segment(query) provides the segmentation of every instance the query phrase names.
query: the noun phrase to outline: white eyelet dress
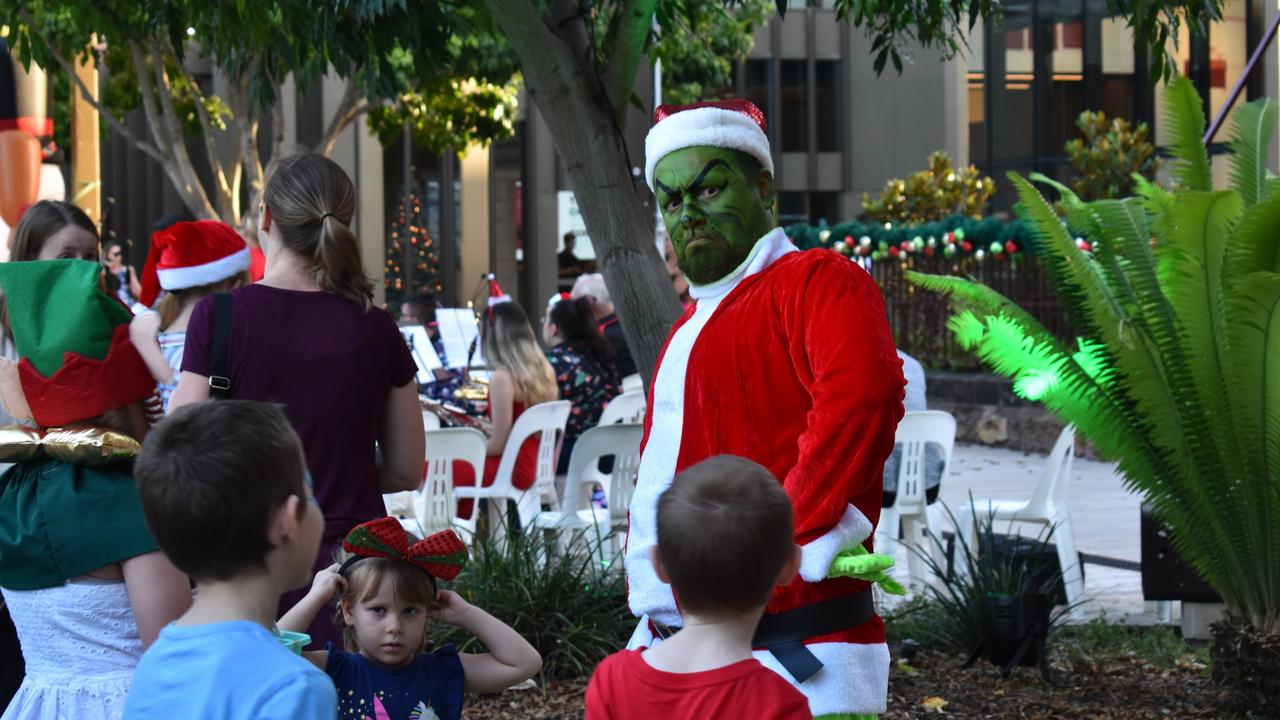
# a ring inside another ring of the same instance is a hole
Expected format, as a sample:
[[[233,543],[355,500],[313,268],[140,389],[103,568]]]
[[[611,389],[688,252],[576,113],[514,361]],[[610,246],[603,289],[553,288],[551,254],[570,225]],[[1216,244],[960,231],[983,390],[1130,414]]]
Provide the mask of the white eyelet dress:
[[[63,585],[44,589],[19,591],[3,589],[3,597],[15,624],[26,666],[26,677],[0,720],[120,720],[132,677],[143,650],[124,582],[102,582],[89,578],[78,578]]]

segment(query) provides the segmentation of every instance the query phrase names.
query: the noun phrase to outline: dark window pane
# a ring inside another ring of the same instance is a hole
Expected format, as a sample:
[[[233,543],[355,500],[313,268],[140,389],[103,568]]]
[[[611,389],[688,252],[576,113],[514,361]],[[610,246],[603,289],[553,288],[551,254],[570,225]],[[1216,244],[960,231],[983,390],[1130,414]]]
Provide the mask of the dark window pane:
[[[784,227],[789,225],[808,222],[806,203],[806,193],[800,192],[779,192],[778,197],[778,215],[779,225]]]
[[[772,86],[772,68],[771,61],[767,59],[748,59],[744,66],[744,84],[745,98],[753,103],[765,114],[767,124],[770,129],[771,142],[777,138],[773,133],[774,119],[771,115],[771,108],[770,97]]]
[[[833,225],[844,220],[839,215],[839,194],[835,192],[817,192],[809,194],[809,224],[818,225],[824,224]]]
[[[979,165],[986,165],[988,151],[986,137],[985,81],[983,75],[978,73],[970,73],[968,80],[968,109],[970,161]]]
[[[782,60],[780,64],[781,78],[782,152],[808,152],[807,75],[807,66],[805,60]]]
[[[815,62],[815,98],[816,104],[817,152],[839,152],[841,148],[840,136],[841,132],[840,114],[841,100],[841,83],[840,60],[820,60]]]

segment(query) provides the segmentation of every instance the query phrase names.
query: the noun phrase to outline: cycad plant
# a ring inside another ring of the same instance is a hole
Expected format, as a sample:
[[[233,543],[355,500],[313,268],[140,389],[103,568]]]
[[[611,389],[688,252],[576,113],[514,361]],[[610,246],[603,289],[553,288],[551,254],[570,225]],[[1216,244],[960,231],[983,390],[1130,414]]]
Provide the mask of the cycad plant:
[[[1091,238],[1091,252],[1080,248],[1052,207],[1026,179],[1011,173],[1024,211],[1040,241],[1034,249],[1081,336],[1072,347],[1051,336],[1029,313],[985,286],[959,278],[909,274],[913,283],[949,295],[956,313],[948,326],[997,373],[1012,377],[1016,393],[1042,403],[1089,438],[1104,457],[1117,461],[1127,484],[1148,498],[1170,531],[1175,547],[1224,598],[1229,614],[1267,636],[1280,633],[1280,183],[1265,170],[1267,151],[1277,120],[1277,103],[1266,98],[1237,108],[1233,123],[1231,188],[1214,190],[1209,159],[1200,141],[1205,119],[1191,82],[1178,77],[1166,92],[1165,122],[1173,137],[1175,189],[1169,191],[1138,178],[1139,197],[1083,202],[1067,188],[1040,177],[1059,191],[1067,223]]]

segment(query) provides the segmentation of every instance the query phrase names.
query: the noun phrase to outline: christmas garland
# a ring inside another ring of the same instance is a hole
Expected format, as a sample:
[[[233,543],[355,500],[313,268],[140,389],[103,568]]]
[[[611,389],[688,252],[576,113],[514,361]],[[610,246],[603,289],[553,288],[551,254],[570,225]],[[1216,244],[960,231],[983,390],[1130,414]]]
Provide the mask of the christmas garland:
[[[941,221],[916,225],[898,225],[891,223],[865,223],[853,221],[827,226],[791,225],[784,230],[799,249],[828,248],[851,257],[868,257],[875,261],[915,256],[972,257],[980,261],[986,258],[1001,259],[1032,251],[1036,241],[1030,230],[1019,220],[1004,222],[992,217],[976,220],[967,216],[956,215]],[[1087,242],[1080,240],[1082,249],[1088,249]]]

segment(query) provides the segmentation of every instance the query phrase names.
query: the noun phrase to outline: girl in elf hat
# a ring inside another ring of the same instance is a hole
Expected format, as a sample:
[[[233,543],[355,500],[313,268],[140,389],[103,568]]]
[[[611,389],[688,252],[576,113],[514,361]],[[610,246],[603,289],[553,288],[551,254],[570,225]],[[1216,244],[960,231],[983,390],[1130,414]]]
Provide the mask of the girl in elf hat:
[[[192,222],[179,222],[154,233],[143,275],[140,302],[150,308],[154,303],[156,310],[138,315],[131,323],[130,336],[155,379],[166,412],[181,369],[188,321],[197,302],[216,292],[227,292],[246,283],[250,260],[250,252],[244,239],[229,225],[211,219]],[[155,304],[160,289],[168,292]]]
[[[129,310],[100,289],[101,266],[81,260],[0,263],[0,287],[6,296],[9,322],[20,361],[0,360],[0,399],[11,416],[33,419],[37,428],[11,426],[0,431],[3,458],[17,463],[0,477],[0,591],[13,618],[24,653],[27,676],[2,718],[119,718],[137,659],[163,626],[182,614],[192,601],[188,581],[160,551],[145,525],[129,464],[147,427],[140,402],[152,394],[154,383],[128,337]]]
[[[338,690],[340,718],[373,719],[455,720],[460,717],[463,692],[484,693],[501,691],[532,677],[542,667],[540,655],[527,641],[506,624],[448,590],[438,590],[436,581],[456,578],[466,561],[466,548],[452,531],[445,530],[418,542],[396,518],[386,517],[359,525],[348,534],[336,564],[318,573],[309,594],[277,623],[283,631],[302,631],[338,592],[338,620],[343,624],[343,651],[330,646],[325,650],[302,653],[332,677]],[[486,653],[460,653],[451,645],[426,652],[426,625],[429,618],[471,631],[490,651]]]

